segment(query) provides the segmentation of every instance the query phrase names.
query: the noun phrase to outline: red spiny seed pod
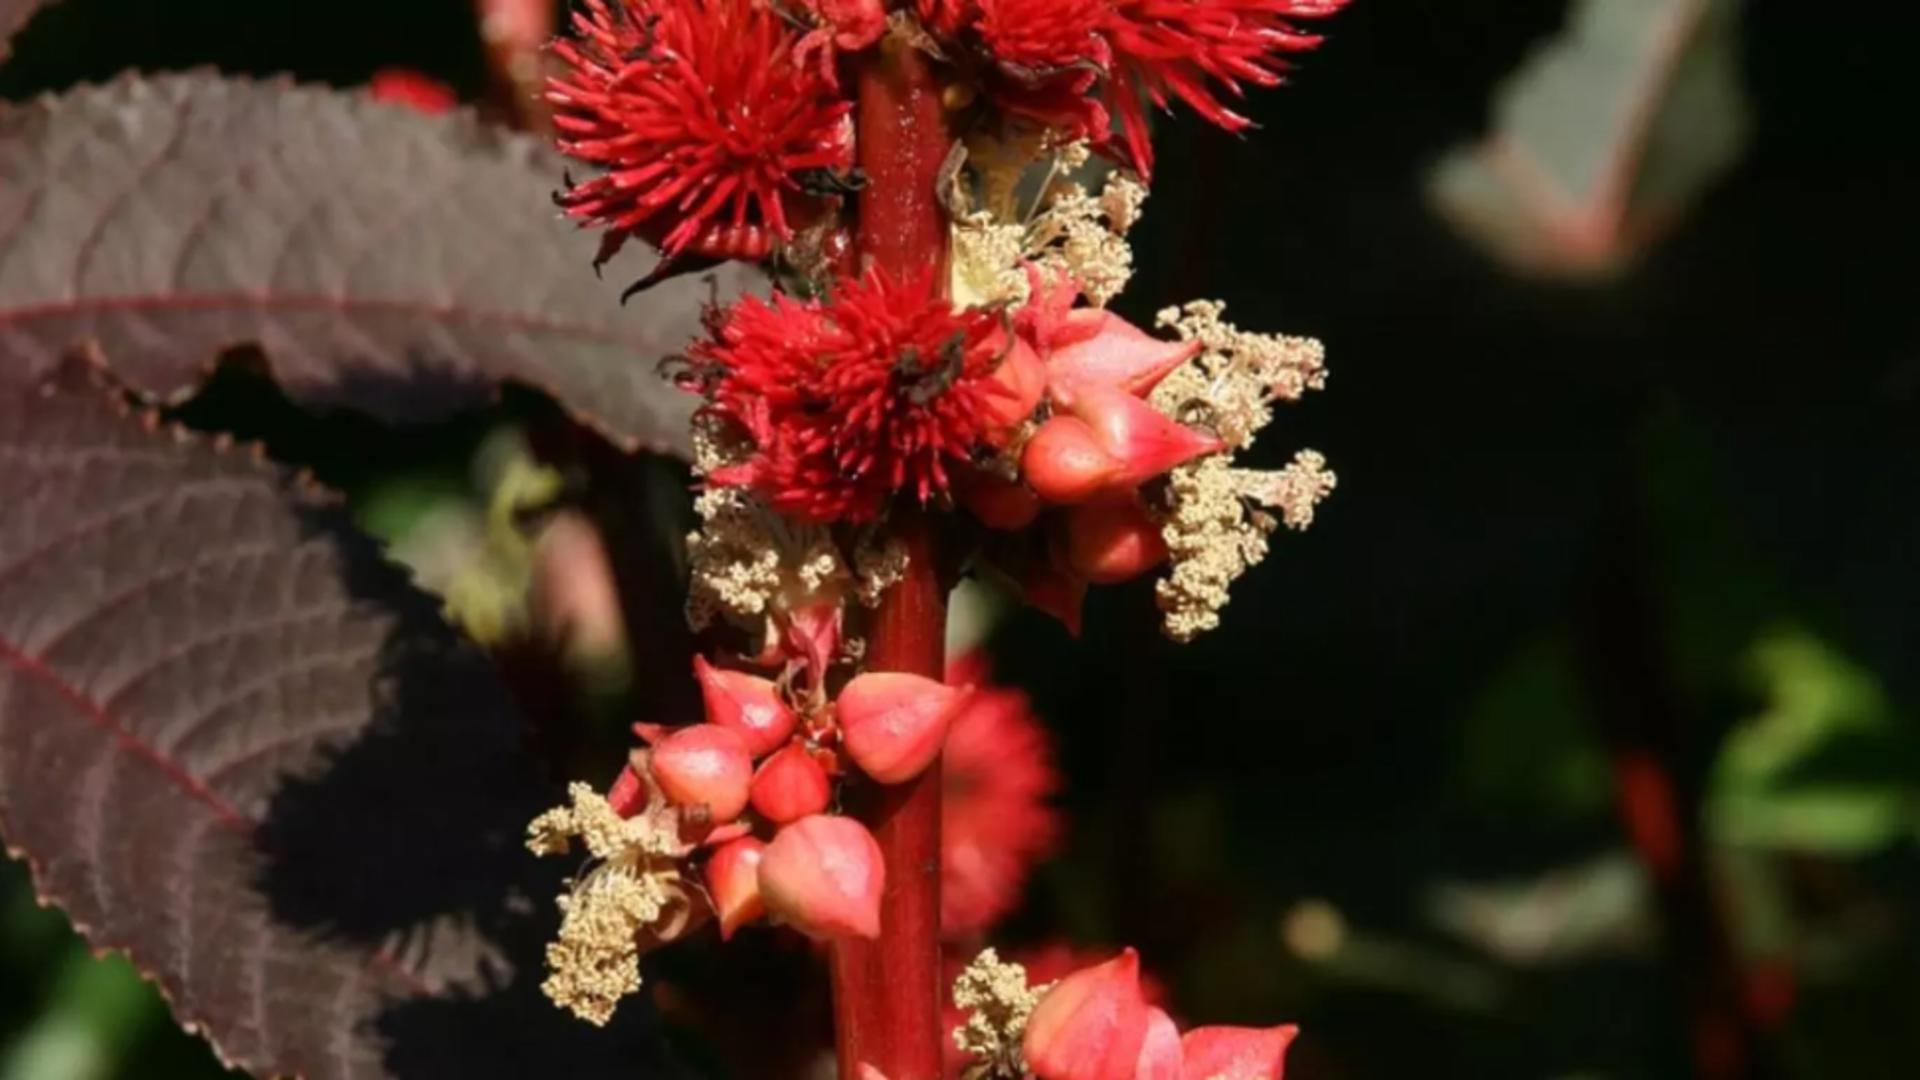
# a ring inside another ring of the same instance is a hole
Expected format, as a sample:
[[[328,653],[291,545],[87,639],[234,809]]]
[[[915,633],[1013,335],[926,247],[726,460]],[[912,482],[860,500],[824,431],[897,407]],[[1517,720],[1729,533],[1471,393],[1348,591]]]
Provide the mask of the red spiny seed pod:
[[[951,469],[966,462],[994,425],[989,402],[994,390],[991,378],[1012,343],[996,314],[983,310],[956,311],[939,293],[933,272],[899,283],[876,269],[842,284],[830,300],[802,302],[777,294],[770,302],[748,296],[728,312],[714,339],[695,345],[688,356],[708,380],[710,409],[743,428],[755,448],[746,462],[712,472],[711,482],[754,488],[779,512],[813,523],[871,521],[894,493],[907,493],[924,503],[948,491]]]
[[[759,867],[767,845],[751,836],[735,839],[717,848],[707,863],[706,878],[720,924],[723,941],[729,939],[737,929],[764,916],[765,908],[759,886]]]
[[[636,234],[655,242],[670,256],[698,245],[749,253],[762,244],[767,233],[785,240],[808,201],[802,178],[817,170],[842,171],[851,166],[850,103],[836,94],[812,67],[798,63],[792,54],[798,33],[761,0],[585,0],[573,17],[573,34],[553,46],[566,71],[548,82],[561,151],[606,172],[569,186],[559,199],[568,216],[607,228],[614,242]]]
[[[1252,125],[1250,120],[1226,107],[1218,95],[1219,90],[1238,98],[1244,82],[1264,87],[1279,85],[1288,67],[1285,55],[1312,50],[1322,38],[1298,29],[1298,21],[1330,16],[1345,6],[1346,0],[1111,0],[1103,32],[1112,50],[1114,70],[1106,85],[1107,97],[1121,121],[1129,163],[1144,177],[1151,175],[1153,157],[1145,115],[1146,101],[1163,108],[1176,96],[1209,122],[1236,133]]]
[[[842,745],[848,757],[865,773],[884,784],[901,783],[919,774],[938,757],[952,716],[970,693],[972,688],[956,688],[923,676],[897,672],[867,672],[853,678],[835,700],[835,710],[841,729]]]
[[[756,758],[767,754],[786,744],[796,727],[796,718],[773,681],[746,673],[717,668],[696,654],[693,671],[702,693],[706,720],[710,723],[733,731],[742,737],[749,752]]]
[[[1299,1031],[1293,1024],[1263,1029],[1221,1026],[1202,1027],[1188,1031],[1182,1038],[1183,1080],[1283,1080],[1286,1051]]]
[[[1021,473],[1026,482],[1041,499],[1054,504],[1073,504],[1087,500],[1108,489],[1122,473],[1122,463],[1104,449],[1092,428],[1085,422],[1070,416],[1054,416],[1041,425],[1022,450]]]
[[[759,877],[761,894],[770,912],[812,938],[827,939],[846,937],[876,938],[880,929],[880,902],[886,876],[882,855],[872,834],[857,821],[843,816],[814,815],[784,826],[768,846],[761,860]]]
[[[1070,571],[1094,584],[1115,584],[1133,579],[1164,562],[1169,555],[1160,525],[1152,520],[1136,501],[1104,502],[1072,507],[1065,511],[1065,551]]]
[[[1023,1057],[1038,1080],[1111,1080],[1134,1077],[1149,1024],[1148,1008],[1140,986],[1137,954],[1130,948],[1111,961],[1077,971],[1061,980],[1043,997],[1030,1016],[1023,1042]]]
[[[1215,436],[1207,435],[1167,417],[1140,398],[1113,387],[1082,387],[1076,394],[1069,410],[1091,428],[1098,447],[1120,464],[1111,484],[1128,489],[1196,458],[1225,449],[1225,444]]]
[[[752,783],[750,795],[752,807],[761,815],[776,824],[784,824],[826,810],[831,798],[831,782],[824,769],[804,745],[798,742],[791,742],[761,763]]]
[[[688,807],[706,806],[713,822],[724,823],[738,817],[748,804],[753,769],[745,741],[738,733],[714,724],[697,724],[673,731],[653,746],[651,761],[653,775],[667,799],[677,805]]]

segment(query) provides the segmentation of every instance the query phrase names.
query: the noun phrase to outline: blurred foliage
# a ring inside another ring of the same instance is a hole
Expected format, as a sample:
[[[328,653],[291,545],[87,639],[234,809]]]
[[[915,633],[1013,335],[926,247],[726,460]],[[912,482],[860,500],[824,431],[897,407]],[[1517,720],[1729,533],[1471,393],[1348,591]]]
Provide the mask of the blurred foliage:
[[[1920,752],[1912,722],[1896,716],[1878,679],[1803,629],[1785,628],[1765,633],[1752,647],[1748,666],[1767,707],[1731,733],[1716,763],[1708,812],[1717,839],[1726,844],[1836,855],[1870,855],[1915,838],[1920,821]]]
[[[997,676],[1028,690],[1060,735],[1072,841],[1003,932],[1008,942],[1136,943],[1181,1015],[1228,1023],[1297,1019],[1305,1029],[1290,1077],[1660,1078],[1690,1076],[1686,1007],[1649,882],[1620,828],[1586,595],[1629,585],[1651,597],[1641,636],[1664,666],[1677,776],[1700,789],[1713,881],[1757,1003],[1768,1075],[1857,1080],[1920,1073],[1920,879],[1914,610],[1920,597],[1920,308],[1920,203],[1912,199],[1920,129],[1897,121],[1920,14],[1896,4],[1823,21],[1800,5],[1717,3],[1702,97],[1721,118],[1622,128],[1621,95],[1646,84],[1651,59],[1629,24],[1678,2],[1457,0],[1429,5],[1357,0],[1285,91],[1248,101],[1265,131],[1241,141],[1187,122],[1164,126],[1163,169],[1140,232],[1131,317],[1192,295],[1224,297],[1238,323],[1327,339],[1333,384],[1255,456],[1324,448],[1343,482],[1318,524],[1240,584],[1221,632],[1183,649],[1157,639],[1145,586],[1096,593],[1081,642],[1039,617],[970,601],[959,641],[991,637]],[[430,430],[390,431],[351,416],[310,417],[246,376],[226,371],[179,418],[255,440],[349,494],[362,521],[459,601],[476,627],[509,625],[524,602],[524,528],[498,528],[559,485],[563,505],[581,492],[617,552],[664,543],[686,527],[680,471],[653,461],[609,472],[562,437],[551,402],[510,391],[496,409]],[[416,66],[475,96],[485,84],[467,0],[274,6],[223,0],[65,0],[24,35],[0,91],[11,97],[121,70],[198,65],[354,83],[382,66]],[[191,1078],[220,1071],[121,963],[94,964],[9,863],[0,876],[0,1076]],[[1633,214],[1663,232],[1618,231],[1637,258],[1577,287],[1492,261],[1433,214],[1422,195],[1435,162],[1513,122],[1559,150],[1577,192],[1640,153]],[[801,1028],[817,1017],[803,953],[747,936],[726,953],[697,944],[658,957],[655,985],[692,1003],[708,992]],[[689,707],[671,598],[632,589],[633,680],[595,712],[606,730]],[[619,737],[569,748],[571,772],[603,773],[622,751]],[[1512,97],[1554,64],[1571,73],[1547,96]],[[1620,583],[1594,569],[1624,546],[1639,578]]]

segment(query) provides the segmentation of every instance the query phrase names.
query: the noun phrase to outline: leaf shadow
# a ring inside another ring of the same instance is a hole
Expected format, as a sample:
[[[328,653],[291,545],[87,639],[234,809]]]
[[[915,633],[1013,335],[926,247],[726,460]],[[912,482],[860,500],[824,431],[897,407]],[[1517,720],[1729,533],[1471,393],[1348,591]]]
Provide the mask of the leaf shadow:
[[[372,688],[373,720],[315,770],[285,778],[271,800],[256,843],[262,857],[258,883],[273,918],[316,937],[375,953],[418,976],[431,993],[389,1001],[362,1035],[383,1046],[387,1075],[413,1080],[447,1077],[685,1075],[670,1064],[655,1016],[633,1001],[607,1029],[593,1029],[559,1012],[540,993],[543,943],[558,919],[552,902],[570,868],[557,860],[536,860],[522,845],[526,822],[559,797],[545,781],[504,688],[485,657],[446,626],[434,600],[408,583],[404,572],[383,561],[373,541],[339,528],[337,515],[315,510],[312,529],[343,548],[348,595],[393,615]]]

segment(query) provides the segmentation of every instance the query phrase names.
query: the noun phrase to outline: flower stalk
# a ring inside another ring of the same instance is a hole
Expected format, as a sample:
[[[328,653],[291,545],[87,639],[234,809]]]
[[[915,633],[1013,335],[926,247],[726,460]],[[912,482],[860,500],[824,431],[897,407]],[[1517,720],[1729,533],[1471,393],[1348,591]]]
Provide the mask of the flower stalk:
[[[941,771],[937,763],[903,785],[871,785],[854,795],[852,813],[871,828],[881,848],[886,872],[880,936],[874,940],[847,939],[833,945],[831,960],[837,1055],[841,1080],[858,1080],[865,1065],[893,1080],[939,1080],[943,1061],[939,940]],[[940,90],[928,56],[891,35],[859,58],[856,84],[857,162],[868,179],[859,204],[854,247],[863,270],[871,266],[902,279],[937,267],[944,282],[949,228],[936,194],[941,166],[951,146]],[[897,536],[907,552],[907,575],[884,595],[874,616],[868,646],[868,670],[905,672],[940,679],[945,667],[946,588],[940,577],[934,522],[921,512],[909,512],[898,517]]]
[[[874,940],[846,939],[834,943],[830,959],[840,1080],[861,1080],[861,1065],[871,1065],[890,1080],[939,1080],[942,1064],[940,947],[941,770],[937,762],[909,782],[896,785],[870,785],[849,793],[849,811],[872,830],[882,852],[886,876],[879,938]],[[944,665],[946,587],[939,577],[933,522],[916,511],[901,522],[899,533],[909,556],[907,575],[884,596],[872,624],[869,651],[870,669],[938,676]]]

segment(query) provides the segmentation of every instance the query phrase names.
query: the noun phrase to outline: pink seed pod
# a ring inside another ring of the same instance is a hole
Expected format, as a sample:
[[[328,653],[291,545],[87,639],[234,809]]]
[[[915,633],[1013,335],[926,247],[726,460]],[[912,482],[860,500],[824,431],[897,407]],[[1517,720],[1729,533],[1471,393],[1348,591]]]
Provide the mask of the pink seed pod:
[[[1293,1024],[1262,1029],[1222,1026],[1201,1027],[1188,1031],[1182,1038],[1183,1080],[1283,1080],[1285,1055],[1298,1030]]]
[[[760,892],[769,912],[816,940],[848,937],[877,938],[880,928],[880,904],[885,874],[880,848],[867,828],[851,818],[816,814],[784,826],[768,846],[760,862]]]
[[[615,813],[624,818],[631,818],[645,808],[648,800],[648,787],[633,765],[624,766],[609,791],[606,798]]]
[[[974,473],[961,479],[956,486],[959,501],[974,517],[989,528],[1004,531],[1020,531],[1032,524],[1044,507],[1038,496],[1023,484],[983,473]]]
[[[1066,542],[1065,549],[1069,570],[1094,584],[1116,584],[1140,575],[1167,560],[1168,552],[1160,527],[1135,502],[1089,504],[1070,508],[1065,513]]]
[[[740,734],[753,757],[760,757],[784,745],[793,733],[796,723],[794,714],[782,698],[777,686],[770,680],[745,673],[717,668],[696,654],[693,670],[701,688],[707,722]]]
[[[825,810],[830,800],[831,786],[826,772],[805,746],[797,742],[791,742],[761,763],[752,783],[750,795],[752,807],[760,814],[775,824],[785,824]]]
[[[1149,1005],[1147,1026],[1133,1080],[1183,1080],[1183,1051],[1180,1033],[1170,1016],[1163,1009]]]
[[[1076,395],[1070,411],[1089,426],[1100,449],[1120,464],[1111,484],[1118,487],[1132,487],[1196,458],[1225,448],[1223,441],[1172,420],[1141,399],[1111,387],[1083,387]]]
[[[652,749],[652,770],[663,794],[674,804],[686,807],[706,806],[713,823],[725,823],[739,816],[748,804],[753,765],[744,740],[737,732],[714,724],[698,724],[676,730],[659,741]]]
[[[759,869],[767,844],[755,838],[742,836],[716,849],[706,866],[706,878],[720,922],[722,939],[727,941],[737,929],[764,916],[766,910],[760,892]]]
[[[1122,463],[1104,449],[1094,431],[1087,423],[1070,416],[1055,416],[1042,424],[1025,446],[1021,458],[1021,473],[1026,482],[1041,499],[1054,504],[1072,504],[1084,501],[1108,489],[1123,472]]]
[[[988,380],[990,389],[984,397],[984,414],[991,426],[1005,432],[1018,427],[1032,417],[1046,392],[1048,380],[1048,370],[1032,347],[1023,340],[1016,338]]]
[[[1023,1041],[1023,1057],[1038,1080],[1116,1080],[1133,1077],[1140,1060],[1149,1025],[1148,1008],[1140,988],[1137,953],[1130,948],[1111,961],[1078,971],[1061,980],[1045,995],[1031,1014]]]
[[[1086,308],[1069,311],[1056,335],[1057,341],[1048,359],[1049,391],[1055,400],[1064,404],[1073,401],[1079,391],[1089,387],[1110,387],[1139,398],[1147,395],[1170,373],[1199,353],[1204,345],[1198,340],[1170,342],[1158,339],[1105,309]]]
[[[938,757],[952,715],[968,692],[922,676],[896,672],[867,672],[853,678],[834,701],[845,751],[856,765],[880,783],[901,783],[919,774]]]

